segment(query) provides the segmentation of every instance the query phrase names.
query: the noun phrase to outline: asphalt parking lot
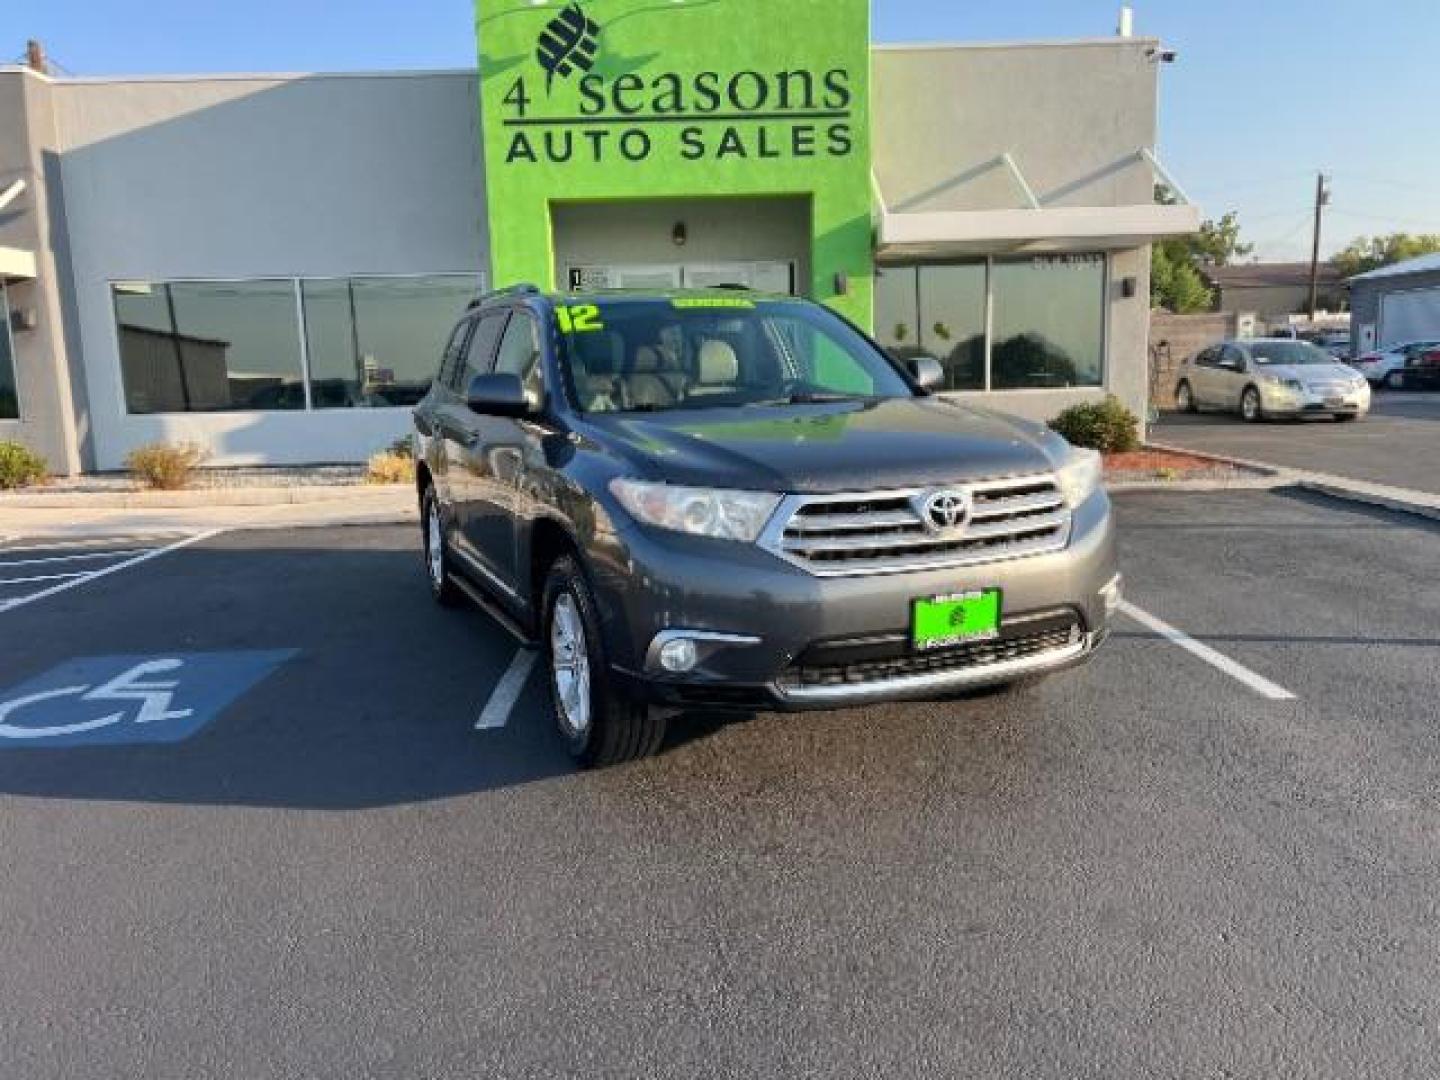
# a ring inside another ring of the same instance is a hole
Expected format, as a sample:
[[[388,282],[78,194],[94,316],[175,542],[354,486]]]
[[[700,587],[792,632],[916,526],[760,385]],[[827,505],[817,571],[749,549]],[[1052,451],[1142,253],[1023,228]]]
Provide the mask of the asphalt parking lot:
[[[1128,598],[1151,623],[1126,618],[1093,664],[1016,693],[831,713],[677,722],[659,758],[604,772],[576,774],[551,733],[538,675],[524,682],[497,727],[475,729],[516,649],[482,614],[431,606],[412,528],[385,527],[220,533],[0,612],[0,732],[120,719],[46,740],[0,736],[0,1037],[6,1077],[467,1076],[1431,1076],[1440,1014],[1440,730],[1440,525],[1285,490],[1195,495],[1142,491],[1118,496]],[[1155,630],[1155,618],[1229,658],[1229,669]],[[47,556],[15,537],[0,544],[0,563]]]
[[[1369,416],[1346,425],[1324,418],[1247,424],[1237,415],[1213,412],[1194,414],[1166,413],[1150,431],[1151,439],[1173,446],[1432,493],[1440,495],[1440,393],[1376,391]]]

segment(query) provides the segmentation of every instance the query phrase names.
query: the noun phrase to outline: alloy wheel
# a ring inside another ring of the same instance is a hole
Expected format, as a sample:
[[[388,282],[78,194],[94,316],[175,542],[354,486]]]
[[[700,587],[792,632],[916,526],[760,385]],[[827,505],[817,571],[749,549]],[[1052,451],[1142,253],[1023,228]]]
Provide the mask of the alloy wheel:
[[[589,657],[584,627],[576,601],[570,592],[563,592],[556,599],[552,610],[550,632],[550,653],[557,705],[562,725],[573,736],[583,735],[589,728],[591,720],[591,695]]]
[[[444,566],[443,537],[437,500],[432,497],[428,502],[426,547],[427,565],[432,585],[438,590],[444,585]]]

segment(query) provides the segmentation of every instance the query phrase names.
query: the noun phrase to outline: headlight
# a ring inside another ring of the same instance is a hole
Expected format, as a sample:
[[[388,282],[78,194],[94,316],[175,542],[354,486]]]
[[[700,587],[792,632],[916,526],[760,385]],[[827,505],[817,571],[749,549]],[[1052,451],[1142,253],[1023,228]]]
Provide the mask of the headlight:
[[[778,505],[781,497],[775,493],[683,487],[625,479],[614,479],[608,488],[630,515],[640,522],[654,526],[697,535],[754,542]]]
[[[1079,507],[1100,485],[1103,472],[1102,456],[1093,449],[1072,447],[1065,461],[1058,469],[1056,474],[1060,489],[1070,507]]]

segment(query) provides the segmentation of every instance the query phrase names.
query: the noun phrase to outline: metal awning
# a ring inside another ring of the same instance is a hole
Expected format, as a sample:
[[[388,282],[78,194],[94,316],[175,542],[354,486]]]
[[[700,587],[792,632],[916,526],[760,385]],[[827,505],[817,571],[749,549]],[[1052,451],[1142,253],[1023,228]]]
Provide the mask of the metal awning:
[[[1003,252],[1056,252],[1136,247],[1165,237],[1196,232],[1200,225],[1200,211],[1191,205],[1149,205],[904,213],[881,212],[877,252],[882,256],[935,256]]]
[[[877,253],[882,257],[937,257],[1004,252],[1052,252],[1108,250],[1139,246],[1166,237],[1196,232],[1200,226],[1200,212],[1149,150],[1143,148],[1135,153],[1177,195],[1178,203],[1099,206],[1044,206],[1009,152],[1000,155],[979,169],[1003,168],[1009,176],[1021,206],[962,210],[893,210],[887,207],[877,181]]]

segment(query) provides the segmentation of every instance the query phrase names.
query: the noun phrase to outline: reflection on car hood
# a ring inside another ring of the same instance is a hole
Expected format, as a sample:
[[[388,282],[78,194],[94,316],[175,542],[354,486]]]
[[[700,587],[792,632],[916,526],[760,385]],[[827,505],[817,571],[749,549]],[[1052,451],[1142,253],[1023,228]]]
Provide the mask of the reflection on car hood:
[[[599,439],[636,465],[638,473],[678,484],[804,493],[889,489],[1048,471],[1053,465],[1041,442],[1047,439],[1044,426],[937,397],[770,407],[731,407],[638,414],[593,414],[585,418]]]
[[[1269,364],[1258,366],[1258,371],[1263,374],[1274,376],[1281,379],[1295,379],[1306,385],[1341,383],[1349,384],[1355,382],[1355,372],[1347,365],[1338,363],[1327,365],[1316,364],[1294,365]]]

